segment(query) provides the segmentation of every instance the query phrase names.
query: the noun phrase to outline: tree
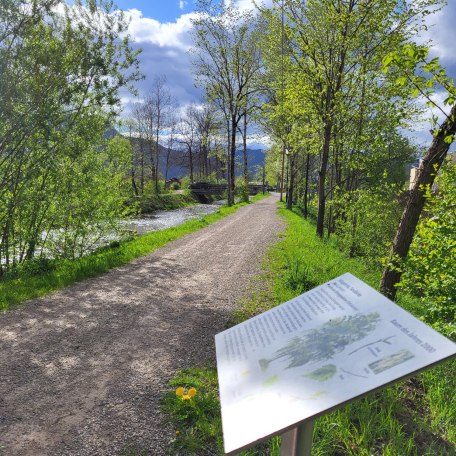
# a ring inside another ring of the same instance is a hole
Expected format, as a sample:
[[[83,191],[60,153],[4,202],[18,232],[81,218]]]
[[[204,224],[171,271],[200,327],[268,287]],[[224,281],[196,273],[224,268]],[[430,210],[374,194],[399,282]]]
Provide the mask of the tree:
[[[172,113],[168,119],[168,133],[166,143],[165,168],[165,177],[164,175],[165,184],[168,179],[169,166],[172,160],[172,156],[174,152],[174,147],[177,142],[177,138],[176,138],[178,130],[177,131],[178,122],[176,117]]]
[[[199,15],[193,20],[194,28],[193,40],[195,45],[193,63],[197,84],[204,88],[208,100],[218,105],[223,112],[227,126],[228,144],[228,204],[233,204],[234,200],[235,178],[235,156],[238,127],[246,108],[249,95],[256,90],[254,81],[258,74],[261,66],[259,49],[256,43],[253,14],[249,12],[242,14],[231,4],[225,3],[215,3],[205,0],[198,1]]]
[[[437,326],[438,330],[443,331],[449,336],[456,336],[456,184],[456,167],[453,154],[442,166],[436,178],[435,187],[426,189],[426,202],[423,215],[420,219],[406,261],[403,266],[400,287],[414,294],[420,298],[422,303],[422,314],[427,322]]]
[[[173,102],[171,94],[166,84],[166,77],[162,75],[163,76],[156,76],[153,81],[147,104],[150,106],[150,117],[151,126],[154,130],[154,152],[153,161],[155,170],[154,180],[155,190],[158,194],[159,188],[160,151],[159,139],[161,131],[168,123],[171,107],[172,109]]]
[[[195,160],[195,156],[197,145],[197,124],[194,113],[196,109],[194,105],[189,105],[186,110],[185,117],[182,117],[180,121],[180,138],[179,142],[184,146],[184,153],[186,157],[187,166],[189,170],[190,178],[190,182],[194,183]]]
[[[269,24],[269,30],[275,30],[268,46],[276,51],[270,52],[269,66],[276,81],[282,80],[282,87],[276,82],[276,98],[278,102],[275,116],[288,131],[287,141],[296,143],[307,137],[307,143],[313,145],[318,143],[318,181],[317,234],[323,236],[326,216],[330,213],[328,219],[328,233],[333,229],[332,210],[326,211],[327,201],[333,196],[335,188],[350,184],[347,191],[357,187],[360,173],[359,164],[366,166],[374,155],[372,146],[380,143],[381,130],[373,125],[387,124],[389,129],[399,127],[404,118],[412,114],[407,108],[405,99],[381,71],[381,63],[384,56],[420,30],[420,22],[432,6],[439,4],[438,0],[421,1],[416,2],[375,0],[310,0],[306,2],[289,0],[284,2],[276,1],[274,10],[263,13]],[[285,35],[284,44],[285,52],[276,52],[279,47],[278,38],[281,23],[281,33]],[[301,153],[310,151],[308,147],[301,147]]]
[[[199,159],[199,174],[207,179],[210,175],[212,170],[211,163],[214,149],[216,149],[217,141],[221,128],[219,114],[217,111],[215,106],[208,103],[206,103],[198,107],[194,106],[192,110],[189,113],[195,120],[198,153]]]
[[[20,0],[2,2],[0,9],[0,86],[0,243],[1,269],[32,258],[39,251],[43,254],[43,247],[47,240],[42,233],[49,233],[55,224],[60,208],[66,197],[61,191],[64,168],[68,172],[67,164],[77,167],[86,147],[94,153],[106,146],[103,137],[108,125],[112,124],[119,106],[119,89],[129,86],[139,78],[137,54],[131,50],[127,37],[120,39],[127,26],[122,13],[112,14],[110,3],[104,1],[76,2],[71,8],[59,1],[27,2]],[[90,200],[91,193],[79,193],[81,205]],[[62,14],[55,11],[58,5],[64,5]],[[111,179],[112,175],[106,172],[105,179]]]
[[[427,62],[428,48],[413,43],[405,44],[399,52],[389,54],[384,60],[385,71],[392,70],[397,78],[396,81],[398,85],[412,92],[416,96],[421,95],[428,101],[431,106],[437,107],[444,117],[439,126],[435,118],[432,143],[422,159],[413,185],[409,193],[401,219],[393,241],[389,261],[383,272],[380,287],[381,291],[387,296],[394,300],[396,292],[396,286],[400,280],[402,272],[402,262],[407,256],[422,212],[426,202],[427,191],[432,185],[440,168],[443,164],[456,133],[456,90],[453,80],[448,77],[436,58]],[[445,89],[446,95],[443,108],[433,98],[435,86]],[[449,106],[449,110],[445,111],[444,106]]]

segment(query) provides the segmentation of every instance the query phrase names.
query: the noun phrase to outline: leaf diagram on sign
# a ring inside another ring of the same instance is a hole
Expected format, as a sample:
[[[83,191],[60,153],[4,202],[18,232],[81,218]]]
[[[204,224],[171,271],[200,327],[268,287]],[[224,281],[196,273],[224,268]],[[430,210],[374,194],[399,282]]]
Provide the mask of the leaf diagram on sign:
[[[348,346],[364,338],[374,331],[380,319],[379,314],[375,312],[368,314],[358,314],[336,318],[331,320],[317,328],[305,331],[301,336],[297,336],[293,338],[283,347],[276,351],[274,357],[267,359],[263,358],[258,361],[263,372],[267,371],[271,363],[277,360],[284,359],[287,361],[287,369],[302,366],[310,362],[326,361],[342,351]],[[322,374],[315,373],[318,376]]]
[[[321,382],[328,380],[334,376],[337,372],[337,369],[335,365],[331,364],[327,364],[318,369],[314,370],[304,376]]]

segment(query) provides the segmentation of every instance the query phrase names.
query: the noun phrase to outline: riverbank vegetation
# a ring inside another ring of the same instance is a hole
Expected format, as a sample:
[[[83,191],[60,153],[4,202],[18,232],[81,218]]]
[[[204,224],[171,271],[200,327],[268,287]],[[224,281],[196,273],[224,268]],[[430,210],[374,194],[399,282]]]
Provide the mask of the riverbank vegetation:
[[[128,181],[124,177],[131,161],[131,147],[126,139],[111,136],[108,131],[119,113],[121,90],[134,90],[132,84],[140,79],[138,53],[132,49],[126,35],[128,24],[123,14],[112,14],[111,3],[103,0],[77,1],[70,7],[61,0],[50,0],[26,2],[12,0],[1,3],[0,13],[0,275],[39,256],[73,258],[90,248],[96,241],[118,229],[117,221],[131,211],[126,205],[129,195]]]
[[[170,210],[198,203],[199,201],[191,192],[187,191],[184,193],[172,193],[174,192],[164,193],[152,194],[145,198],[142,198],[138,201],[141,213],[150,213],[159,210]]]
[[[317,420],[314,435],[313,455],[399,455],[410,456],[452,454],[456,453],[456,398],[454,394],[456,387],[456,361],[450,361],[413,378],[357,401]],[[280,211],[288,225],[279,242],[271,248],[264,263],[263,273],[252,281],[253,293],[243,301],[233,315],[230,325],[234,325],[290,299],[345,272],[350,272],[374,287],[378,287],[381,270],[379,266],[375,268],[356,258],[350,258],[340,250],[337,237],[322,239],[315,236],[315,222],[303,220],[300,211],[289,211],[282,207]],[[209,450],[214,454],[223,454],[222,432],[217,397],[215,366],[197,366],[179,372],[170,384],[170,392],[164,397],[164,407],[176,429],[176,435],[171,451],[197,455]],[[420,305],[419,300],[402,292],[398,294],[398,303],[419,318],[426,318],[426,308]],[[241,454],[245,456],[280,455],[280,438],[276,438]],[[180,385],[197,388],[201,396],[201,402],[182,403],[175,395],[174,388]]]

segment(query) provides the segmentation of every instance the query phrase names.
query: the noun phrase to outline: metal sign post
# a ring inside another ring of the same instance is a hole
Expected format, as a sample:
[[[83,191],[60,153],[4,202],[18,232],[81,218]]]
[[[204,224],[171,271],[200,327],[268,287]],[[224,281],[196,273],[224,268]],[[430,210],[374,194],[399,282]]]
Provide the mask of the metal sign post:
[[[312,442],[314,420],[310,420],[282,435],[282,441],[281,445],[280,456],[311,456]]]

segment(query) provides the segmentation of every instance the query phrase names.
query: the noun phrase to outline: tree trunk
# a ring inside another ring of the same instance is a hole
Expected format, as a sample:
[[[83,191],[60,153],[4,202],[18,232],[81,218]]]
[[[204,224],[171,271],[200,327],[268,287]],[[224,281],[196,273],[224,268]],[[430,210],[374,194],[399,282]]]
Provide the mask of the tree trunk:
[[[134,159],[132,160],[131,175],[131,179],[132,189],[135,196],[138,196],[139,194],[138,189],[136,183],[135,168]]]
[[[160,154],[159,145],[159,136],[161,124],[160,106],[159,108],[158,106],[157,113],[157,122],[155,138],[155,176],[154,182],[155,190],[158,195],[159,192],[159,158]]]
[[[305,185],[303,199],[303,215],[306,220],[308,217],[308,199],[309,179],[310,157],[310,153],[307,153],[306,159],[305,176]]]
[[[325,190],[325,186],[328,162],[329,161],[330,143],[331,136],[332,130],[332,123],[328,120],[325,125],[324,134],[324,141],[322,149],[319,173],[318,192],[318,202],[317,225],[316,232],[319,237],[323,237],[324,233],[325,201],[326,203]]]
[[[285,144],[283,144],[282,153],[281,176],[280,174],[280,202],[283,202],[284,181],[284,175],[285,161],[286,149]]]
[[[236,135],[237,123],[234,116],[232,116],[231,124],[231,128],[230,135],[231,133],[230,146],[230,150],[229,177],[228,205],[234,205],[235,183],[235,164],[236,142]]]
[[[390,259],[389,264],[385,269],[383,273],[380,285],[380,289],[383,294],[393,300],[396,294],[396,286],[399,282],[402,274],[401,267],[401,261],[406,258],[422,211],[426,201],[425,192],[428,187],[432,186],[438,171],[445,159],[451,143],[444,142],[446,137],[456,134],[456,103],[452,108],[450,115],[442,125],[438,133],[434,138],[431,145],[421,163],[417,173],[415,181],[409,195],[395,236],[390,254]]]
[[[167,150],[167,151],[165,167],[165,174],[164,178],[165,182],[165,186],[166,186],[166,182],[168,179],[169,165],[171,150],[169,146]]]
[[[328,211],[327,222],[327,236],[329,239],[331,234],[334,230],[334,216],[333,205],[331,205]],[[331,170],[330,175],[330,191],[328,195],[331,201],[333,199],[334,177],[335,172],[335,168],[337,165],[337,152],[336,155],[336,164],[331,167],[330,170]]]
[[[188,147],[189,157],[190,178],[190,182],[193,183],[194,183],[194,171],[193,154],[192,147]]]
[[[295,169],[294,171],[295,165],[295,159],[294,154],[290,154],[289,157],[289,177],[287,193],[287,209],[291,210],[293,205],[294,183]]]
[[[247,145],[247,113],[245,112],[243,118],[244,116],[243,135],[243,169],[244,181],[246,195],[245,193],[244,197],[248,200],[248,166]]]
[[[266,174],[265,163],[265,159],[263,159],[262,174],[262,193],[265,194],[265,182]]]

